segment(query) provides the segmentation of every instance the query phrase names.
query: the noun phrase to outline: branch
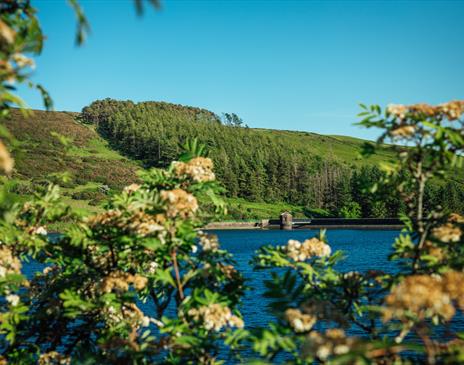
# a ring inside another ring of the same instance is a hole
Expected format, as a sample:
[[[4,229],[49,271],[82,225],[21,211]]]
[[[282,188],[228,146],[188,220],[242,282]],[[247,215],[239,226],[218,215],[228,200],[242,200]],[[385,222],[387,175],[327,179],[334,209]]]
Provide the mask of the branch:
[[[180,278],[180,274],[178,265],[177,258],[176,250],[174,248],[171,252],[171,256],[173,263],[174,269],[177,285],[179,296],[180,301],[181,301],[185,298],[182,285]]]

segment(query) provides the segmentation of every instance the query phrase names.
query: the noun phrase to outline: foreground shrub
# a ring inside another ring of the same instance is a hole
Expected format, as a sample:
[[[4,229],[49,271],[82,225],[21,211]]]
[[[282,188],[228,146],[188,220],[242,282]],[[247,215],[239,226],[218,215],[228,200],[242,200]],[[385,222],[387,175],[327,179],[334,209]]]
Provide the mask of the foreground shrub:
[[[70,209],[61,203],[57,186],[50,186],[45,193],[22,205],[3,200],[3,217],[0,228],[0,288],[2,296],[0,337],[3,359],[13,363],[62,363],[90,361],[100,363],[213,363],[221,347],[233,346],[244,324],[237,307],[244,289],[242,276],[234,269],[231,256],[221,248],[215,236],[200,233],[197,229],[205,224],[204,200],[214,205],[218,215],[223,209],[209,159],[193,159],[174,164],[166,171],[154,169],[143,173],[141,185],[133,184],[111,199],[103,213],[78,220],[72,227],[53,239],[46,234],[47,225],[74,216]],[[24,273],[25,259],[43,264],[43,270],[27,277]],[[195,162],[195,169],[179,169],[179,163],[188,165]],[[145,313],[142,307],[151,309]]]
[[[437,106],[421,104],[408,106],[398,105],[388,107],[383,113],[379,106],[363,107],[361,126],[383,128],[379,143],[394,142],[398,155],[398,160],[383,168],[383,176],[371,190],[376,191],[390,189],[391,194],[397,194],[405,203],[406,213],[402,218],[406,226],[395,241],[390,259],[398,263],[395,272],[382,272],[374,269],[366,272],[339,272],[335,265],[343,258],[341,252],[331,253],[324,234],[303,242],[290,240],[286,246],[265,246],[259,250],[254,260],[256,269],[274,270],[272,277],[266,284],[268,289],[266,296],[272,300],[271,309],[276,313],[277,321],[251,335],[251,344],[260,355],[269,361],[280,358],[296,364],[318,362],[337,364],[367,364],[440,363],[455,364],[464,362],[464,328],[459,328],[464,311],[464,217],[446,212],[438,205],[424,209],[424,198],[427,184],[432,180],[438,181],[446,178],[461,166],[464,142],[461,118],[464,111],[464,101],[455,101]],[[374,145],[365,148],[366,154],[375,153]],[[360,335],[353,336],[353,329]]]

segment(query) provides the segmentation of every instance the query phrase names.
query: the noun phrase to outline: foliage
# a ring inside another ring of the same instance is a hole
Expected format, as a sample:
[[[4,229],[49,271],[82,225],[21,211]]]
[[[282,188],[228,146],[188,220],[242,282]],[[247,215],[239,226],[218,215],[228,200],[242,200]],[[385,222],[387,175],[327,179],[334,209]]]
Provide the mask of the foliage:
[[[36,182],[59,172],[68,171],[72,179],[69,183],[60,185],[72,188],[92,183],[108,185],[112,188],[121,190],[124,186],[137,181],[136,171],[138,167],[136,163],[111,150],[105,141],[94,130],[76,121],[77,114],[58,112],[35,111],[33,116],[26,118],[17,110],[11,110],[9,119],[5,120],[4,124],[15,138],[17,142],[12,153],[15,159],[15,168],[12,175],[13,177]],[[68,139],[70,147],[66,148],[52,132],[56,133]]]
[[[234,113],[224,113],[222,116],[222,122],[224,125],[236,127],[248,127],[240,117]]]
[[[46,111],[53,109],[53,101],[46,89],[42,85],[32,82],[31,73],[35,66],[34,57],[41,54],[46,37],[43,33],[38,19],[36,15],[37,12],[29,0],[9,0],[0,2],[0,121],[3,122],[10,114],[11,108],[18,107],[26,117],[32,114],[22,99],[15,93],[18,87],[24,85],[37,90],[40,94]],[[14,145],[16,141],[3,124],[0,128],[0,169],[7,174],[12,174],[14,163],[4,142]],[[76,16],[76,44],[81,46],[90,30],[90,26],[84,13],[77,0],[67,0]],[[142,0],[133,0],[139,15],[143,12]],[[159,8],[161,3],[157,0],[148,0],[154,7]]]
[[[361,142],[354,140],[345,140],[340,137],[326,137],[305,133],[259,130],[247,128],[234,128],[241,123],[231,121],[241,119],[233,114],[225,114],[231,122],[220,123],[220,118],[207,110],[160,102],[134,103],[130,101],[119,101],[107,99],[94,102],[82,110],[82,119],[95,125],[100,134],[109,140],[113,146],[133,158],[143,160],[146,165],[163,167],[178,157],[185,141],[196,138],[201,143],[206,145],[215,164],[218,179],[227,190],[227,196],[231,198],[243,198],[249,201],[274,203],[279,202],[325,209],[335,216],[345,200],[363,194],[350,185],[352,171],[358,169],[360,162],[356,158]],[[394,156],[386,148],[382,148],[380,153],[373,160],[381,159],[385,161]],[[386,213],[394,217],[399,212],[392,210]],[[372,167],[366,167],[367,172]]]
[[[285,203],[251,202],[241,198],[227,198],[226,196],[225,200],[227,204],[227,218],[237,220],[246,220],[267,219],[279,217],[282,212],[286,211],[291,212],[294,217],[303,218],[305,217],[302,207]]]
[[[453,168],[460,166],[464,143],[461,118],[464,112],[464,101],[456,101],[436,106],[422,105],[390,106],[383,112],[379,106],[363,107],[361,126],[382,128],[383,132],[377,143],[394,142],[398,155],[397,163],[385,166],[382,176],[371,189],[382,196],[385,189],[399,196],[405,204],[404,229],[393,245],[394,252],[389,259],[397,263],[397,270],[386,272],[371,270],[364,272],[340,272],[335,264],[343,259],[341,251],[332,254],[323,232],[320,236],[301,242],[290,240],[286,246],[265,246],[258,251],[254,261],[256,269],[273,270],[266,295],[271,301],[271,307],[276,315],[276,322],[263,329],[252,332],[250,341],[256,351],[269,362],[279,358],[295,364],[309,364],[314,361],[333,364],[399,364],[408,363],[449,364],[462,363],[464,345],[462,333],[455,332],[464,310],[464,217],[432,205],[425,209],[424,196],[431,179],[444,180]],[[383,210],[384,206],[377,205],[372,208]],[[369,153],[375,152],[375,146],[370,146]]]
[[[397,138],[395,130],[406,125],[415,128],[398,147],[398,164],[388,166],[374,188],[382,197],[384,189],[394,189],[405,202],[405,228],[393,245],[394,251],[390,258],[398,264],[398,271],[342,272],[338,268],[344,254],[331,250],[324,233],[301,242],[292,239],[284,246],[263,246],[252,260],[257,270],[271,270],[265,295],[277,320],[264,328],[244,329],[238,308],[245,289],[243,278],[234,268],[230,255],[220,248],[217,238],[197,230],[224,210],[224,205],[217,195],[221,190],[215,179],[210,158],[193,155],[203,151],[194,141],[185,146],[190,148],[182,160],[169,165],[168,170],[150,169],[141,174],[142,185],[131,185],[112,197],[103,212],[89,217],[79,217],[60,200],[57,187],[52,185],[25,204],[14,203],[5,190],[1,197],[2,219],[0,228],[2,292],[2,356],[12,363],[92,362],[105,363],[217,363],[224,359],[240,362],[242,349],[251,348],[262,362],[284,361],[297,364],[319,362],[337,364],[367,363],[386,364],[414,362],[457,363],[462,357],[462,335],[450,332],[464,309],[464,254],[464,217],[431,206],[425,211],[423,198],[430,179],[446,177],[448,164],[459,164],[464,143],[454,133],[460,134],[461,122],[433,116],[424,119],[414,114],[401,118],[373,107],[361,124],[370,126],[374,123],[386,129],[379,142],[388,137]],[[45,234],[47,225],[70,217],[75,220],[75,224],[53,239]],[[43,265],[43,271],[27,278],[21,273],[22,260],[34,260]],[[359,212],[360,207],[353,205],[346,208],[348,212]],[[446,137],[439,131],[444,125]]]
[[[306,207],[304,210],[305,216],[309,218],[323,218],[330,217],[331,215],[329,211],[319,208],[314,208]]]
[[[360,205],[356,202],[348,202],[340,209],[340,213],[341,217],[346,218],[360,218],[362,213],[361,214],[361,209]],[[383,216],[387,215],[385,214],[385,212]]]
[[[221,133],[217,135],[208,128],[198,135],[192,124],[201,122],[188,122],[186,106],[166,110],[166,130],[176,125],[176,115],[183,120],[172,132],[172,137],[161,142],[173,152],[167,158],[166,164],[178,158],[182,153],[187,136],[197,136],[199,145],[209,140],[208,154],[215,162],[217,179],[226,187],[229,200],[233,202],[228,219],[245,219],[278,217],[281,212],[277,207],[287,210],[299,211],[303,205],[309,209],[322,209],[328,212],[327,216],[344,216],[340,209],[354,201],[361,205],[361,217],[399,216],[404,210],[404,203],[387,189],[372,194],[369,188],[381,178],[382,171],[370,163],[392,164],[394,155],[386,156],[383,147],[366,162],[346,160],[343,148],[350,148],[350,155],[356,155],[356,149],[361,146],[360,140],[338,142],[341,137],[324,141],[328,137],[278,131],[267,131],[219,126]],[[135,173],[138,163],[132,158],[126,158],[111,147],[108,142],[96,133],[92,125],[79,123],[83,120],[78,113],[48,112],[35,111],[33,116],[25,119],[18,110],[11,110],[10,117],[5,124],[17,141],[13,151],[15,166],[12,176],[25,180],[40,180],[52,174],[66,170],[70,173],[71,181],[60,185],[77,190],[80,186],[90,183],[107,184],[113,189],[119,189],[138,180]],[[460,198],[463,192],[460,174],[455,172],[456,179],[444,185],[436,181],[428,186],[425,199],[427,207],[437,202],[450,211],[464,212],[464,199]],[[284,163],[279,156],[292,147],[296,147],[294,168],[284,167]],[[69,147],[65,148],[56,137],[51,135],[52,130],[69,139]],[[333,145],[334,157],[322,156],[327,145]],[[253,165],[263,166],[265,170],[257,169],[254,175]],[[253,143],[241,144],[253,135]],[[162,116],[161,112],[153,111],[153,115]],[[374,203],[374,196],[383,203]],[[237,207],[238,200],[245,209]],[[349,163],[349,167],[343,167],[341,163]],[[253,152],[255,146],[259,146],[259,150]],[[453,199],[441,199],[444,195]]]
[[[45,234],[47,225],[73,215],[72,209],[60,202],[58,186],[50,185],[46,191],[24,204],[8,203],[6,192],[2,198],[3,217],[0,230],[1,250],[1,294],[6,301],[2,304],[1,347],[4,358],[13,363],[31,363],[51,361],[96,361],[100,363],[144,363],[152,361],[171,363],[211,363],[225,344],[234,347],[235,338],[240,337],[243,324],[237,308],[244,289],[242,276],[233,268],[231,256],[220,248],[215,236],[204,234],[196,230],[207,222],[205,208],[209,200],[216,208],[217,214],[221,214],[224,206],[216,194],[219,190],[207,158],[197,157],[188,161],[173,163],[167,171],[153,169],[142,173],[142,185],[129,185],[123,192],[112,197],[103,213],[78,219],[74,225],[53,239]],[[44,269],[28,279],[21,272],[21,259],[39,262]],[[196,166],[196,170],[180,170],[180,164]],[[142,312],[142,305],[151,311]]]
[[[15,85],[24,83],[29,86],[37,89],[43,94],[45,107],[50,108],[53,106],[50,98],[43,87],[32,83],[29,79],[29,73],[35,66],[34,61],[26,55],[35,56],[40,54],[42,50],[44,37],[37,18],[35,9],[31,6],[29,1],[20,1],[4,1],[0,6],[0,55],[2,62],[0,65],[0,101],[2,113],[1,117],[3,118],[7,115],[11,105],[25,106],[24,102],[18,96],[13,93],[16,89]]]

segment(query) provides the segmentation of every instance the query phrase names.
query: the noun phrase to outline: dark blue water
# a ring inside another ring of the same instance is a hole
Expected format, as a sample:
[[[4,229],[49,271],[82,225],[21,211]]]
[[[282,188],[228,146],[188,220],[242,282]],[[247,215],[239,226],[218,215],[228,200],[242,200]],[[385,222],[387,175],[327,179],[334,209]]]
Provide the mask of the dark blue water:
[[[284,245],[290,238],[302,241],[317,235],[318,230],[295,230],[291,231],[277,230],[217,230],[210,232],[218,235],[221,247],[232,253],[237,264],[236,268],[242,273],[247,280],[246,285],[252,288],[246,294],[240,309],[242,313],[247,328],[264,326],[275,319],[266,309],[266,299],[262,297],[265,290],[264,281],[270,277],[270,270],[253,271],[253,267],[249,264],[256,250],[265,244]],[[363,230],[328,230],[327,234],[328,240],[333,252],[341,249],[347,257],[337,267],[341,272],[358,271],[362,272],[371,269],[389,271],[395,270],[395,265],[387,259],[392,250],[392,244],[399,231]],[[42,271],[45,266],[33,261],[24,265],[25,273],[30,279],[38,271]],[[152,302],[140,303],[142,310],[148,315],[155,310]]]
[[[247,278],[247,286],[252,287],[246,294],[240,309],[247,328],[265,327],[268,323],[276,321],[267,309],[267,300],[262,296],[265,291],[264,280],[270,279],[270,270],[264,270],[254,271],[250,262],[256,250],[265,244],[284,245],[290,238],[302,241],[317,235],[318,230],[297,230],[291,231],[269,230],[218,230],[210,232],[217,234],[222,248],[232,253],[237,264],[236,268]],[[397,270],[396,264],[387,260],[392,251],[392,245],[399,232],[391,230],[328,230],[327,235],[329,244],[334,252],[340,249],[346,255],[345,260],[337,264],[337,269],[343,272],[354,271],[363,272],[372,269],[393,272]],[[44,266],[31,262],[24,266],[26,275],[30,277],[37,271],[42,270]],[[453,320],[453,330],[464,329],[464,316],[459,312]],[[154,312],[153,303],[139,303],[142,310],[148,315]],[[359,331],[354,330],[353,334]]]
[[[253,288],[245,296],[241,310],[248,329],[258,326],[263,326],[273,320],[273,316],[266,311],[266,299],[261,295],[265,292],[264,280],[269,279],[270,275],[269,270],[254,271],[249,263],[257,249],[265,244],[280,245],[285,245],[290,238],[302,241],[318,234],[318,230],[295,230],[291,231],[277,230],[220,230],[212,232],[218,235],[221,247],[232,253],[237,263],[237,268],[248,280],[247,284]],[[392,245],[399,232],[390,230],[386,231],[376,230],[328,230],[327,235],[332,251],[342,250],[347,258],[336,267],[341,271],[366,271],[371,269],[389,271],[395,270],[395,264],[387,260],[388,256],[392,251]]]

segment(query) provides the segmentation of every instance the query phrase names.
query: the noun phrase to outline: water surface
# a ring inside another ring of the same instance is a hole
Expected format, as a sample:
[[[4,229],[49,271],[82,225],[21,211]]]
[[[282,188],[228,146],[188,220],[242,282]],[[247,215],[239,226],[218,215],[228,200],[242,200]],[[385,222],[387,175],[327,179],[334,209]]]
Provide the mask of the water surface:
[[[245,321],[247,328],[263,327],[276,319],[267,312],[267,299],[262,296],[265,291],[264,280],[269,279],[271,270],[264,270],[254,271],[250,262],[256,250],[263,245],[269,244],[276,245],[285,245],[290,238],[302,241],[318,234],[318,230],[295,230],[291,231],[271,230],[215,230],[210,232],[218,235],[221,247],[232,253],[237,264],[236,268],[246,277],[247,283],[251,288],[246,294],[240,309]],[[393,272],[397,270],[396,263],[388,261],[388,257],[392,252],[392,245],[399,232],[392,230],[327,230],[328,241],[333,251],[342,250],[346,256],[345,260],[337,265],[337,269],[344,272],[353,271],[363,272],[372,269]],[[42,270],[44,266],[32,261],[24,266],[26,275],[30,277],[37,271]],[[453,320],[452,330],[464,330],[464,316],[459,312]],[[138,303],[147,315],[154,314],[153,303]],[[245,351],[247,355],[255,356],[251,351]],[[170,314],[174,315],[174,307],[169,309]],[[439,332],[438,337],[445,337],[445,333]],[[349,331],[358,334],[354,329]]]
[[[245,296],[241,310],[247,327],[263,326],[274,318],[266,312],[266,299],[261,295],[265,292],[264,281],[270,277],[270,270],[254,271],[249,263],[257,249],[265,244],[280,245],[286,244],[289,239],[295,239],[301,241],[319,234],[317,230],[294,230],[290,231],[280,230],[218,230],[210,232],[217,234],[222,247],[232,253],[237,263],[237,268],[248,279],[247,284],[253,288]],[[327,237],[333,252],[341,249],[347,258],[336,267],[341,271],[366,271],[372,269],[387,271],[395,270],[396,265],[388,260],[388,256],[392,251],[392,245],[399,232],[391,230],[327,230]]]

